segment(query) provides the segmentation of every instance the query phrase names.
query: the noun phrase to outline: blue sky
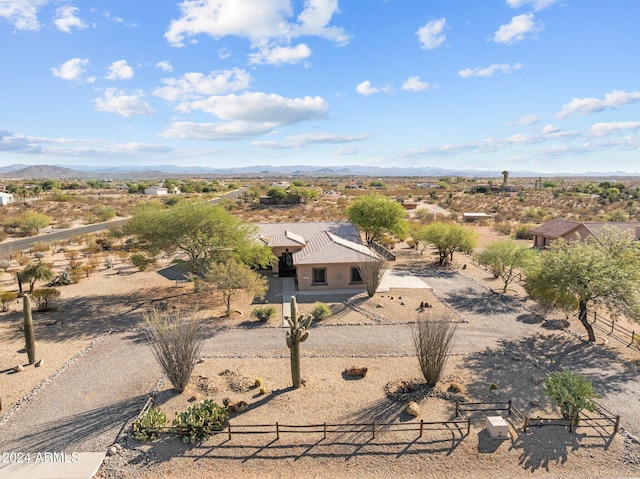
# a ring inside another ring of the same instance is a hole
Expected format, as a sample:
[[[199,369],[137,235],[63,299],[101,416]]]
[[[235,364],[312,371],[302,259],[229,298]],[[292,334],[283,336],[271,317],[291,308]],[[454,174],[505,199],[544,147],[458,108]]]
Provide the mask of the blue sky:
[[[636,0],[287,0],[84,1],[0,0],[0,164],[127,165],[173,164],[183,166],[314,165],[330,167],[349,165],[403,166],[575,173],[590,171],[640,172],[640,2]]]

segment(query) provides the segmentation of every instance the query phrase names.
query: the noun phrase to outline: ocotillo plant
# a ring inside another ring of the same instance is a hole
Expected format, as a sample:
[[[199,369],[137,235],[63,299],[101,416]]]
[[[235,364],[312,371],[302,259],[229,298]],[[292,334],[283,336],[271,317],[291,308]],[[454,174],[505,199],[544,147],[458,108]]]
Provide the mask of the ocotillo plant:
[[[306,341],[309,335],[308,329],[312,320],[312,315],[307,315],[306,319],[303,314],[298,315],[296,298],[293,296],[291,299],[291,317],[285,317],[288,323],[290,328],[286,335],[286,343],[290,351],[291,369],[293,388],[299,388],[301,383],[300,360],[300,343]]]
[[[23,299],[24,325],[25,340],[26,344],[25,348],[27,351],[29,364],[35,364],[35,341],[32,317],[30,298],[28,294],[24,294]]]

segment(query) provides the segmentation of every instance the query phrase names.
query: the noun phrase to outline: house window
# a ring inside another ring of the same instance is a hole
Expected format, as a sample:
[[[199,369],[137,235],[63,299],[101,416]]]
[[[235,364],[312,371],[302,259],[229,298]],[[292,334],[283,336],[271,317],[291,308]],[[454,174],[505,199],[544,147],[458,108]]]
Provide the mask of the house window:
[[[327,284],[326,269],[327,268],[313,268],[312,271],[312,277],[313,279],[312,284]]]
[[[353,283],[362,283],[363,281],[362,277],[361,276],[360,271],[358,267],[351,267],[351,273],[350,282]]]

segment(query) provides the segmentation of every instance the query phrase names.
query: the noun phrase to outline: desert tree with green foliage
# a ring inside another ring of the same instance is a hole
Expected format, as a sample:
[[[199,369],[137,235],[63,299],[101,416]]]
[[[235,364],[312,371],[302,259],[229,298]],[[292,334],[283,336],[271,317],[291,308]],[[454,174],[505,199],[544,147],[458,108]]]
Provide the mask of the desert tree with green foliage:
[[[506,293],[509,285],[513,282],[519,272],[524,268],[534,259],[536,252],[528,246],[519,244],[512,240],[496,241],[491,243],[476,255],[476,260],[481,264],[488,268],[495,278],[500,278],[503,282],[503,293]]]
[[[24,234],[29,236],[38,234],[41,229],[47,227],[51,220],[50,217],[42,213],[35,211],[27,211],[19,217],[18,222],[19,227]]]
[[[381,195],[367,195],[359,197],[351,202],[346,211],[349,221],[356,225],[360,230],[364,231],[366,240],[368,244],[379,239],[385,234],[390,234],[401,237],[404,235],[407,228],[406,213],[401,204],[397,201]]]
[[[563,416],[570,419],[573,427],[578,426],[580,415],[584,410],[590,411],[594,411],[596,406],[595,399],[601,397],[594,392],[592,382],[584,378],[582,375],[574,373],[570,370],[565,368],[561,371],[556,371],[549,374],[543,386],[543,392],[559,407]]]
[[[474,229],[454,223],[449,223],[436,221],[426,225],[416,225],[413,230],[413,235],[415,239],[424,243],[433,245],[436,249],[439,257],[439,264],[443,265],[452,260],[455,252],[472,253],[478,243],[479,235]]]
[[[228,257],[252,267],[268,267],[275,259],[270,248],[254,241],[255,227],[241,221],[224,208],[203,203],[191,203],[184,201],[170,207],[166,207],[158,202],[148,203],[141,206],[123,228],[124,232],[132,237],[132,242],[150,258],[156,258],[162,253],[173,256],[177,262],[198,278],[205,278],[211,266],[226,261]]]
[[[268,286],[267,279],[244,264],[230,257],[227,261],[213,265],[210,269],[206,279],[209,283],[214,284],[217,290],[222,294],[224,303],[226,307],[226,315],[229,316],[232,311],[231,305],[233,300],[242,294],[249,294],[260,299],[264,298]]]
[[[623,314],[640,322],[640,255],[637,243],[631,235],[623,234],[616,230],[611,229],[602,231],[597,240],[567,242],[562,240],[555,241],[550,248],[540,253],[536,261],[532,262],[526,270],[525,288],[530,297],[548,308],[578,309],[578,318],[586,329],[589,341],[596,341],[594,330],[587,317],[589,309],[596,304],[607,309],[612,315]]]
[[[36,281],[50,281],[54,275],[52,268],[53,265],[45,262],[29,262],[21,272],[17,273],[20,289],[22,292],[21,283],[29,283],[29,293],[33,292]]]

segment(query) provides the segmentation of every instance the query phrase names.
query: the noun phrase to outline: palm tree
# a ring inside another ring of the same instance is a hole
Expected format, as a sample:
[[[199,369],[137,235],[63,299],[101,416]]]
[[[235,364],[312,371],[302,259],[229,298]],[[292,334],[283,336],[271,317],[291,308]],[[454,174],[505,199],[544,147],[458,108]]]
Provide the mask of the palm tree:
[[[506,186],[509,174],[510,173],[506,170],[505,169],[502,173],[503,177],[503,186]]]

